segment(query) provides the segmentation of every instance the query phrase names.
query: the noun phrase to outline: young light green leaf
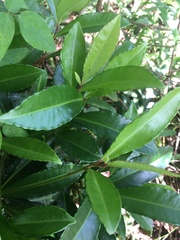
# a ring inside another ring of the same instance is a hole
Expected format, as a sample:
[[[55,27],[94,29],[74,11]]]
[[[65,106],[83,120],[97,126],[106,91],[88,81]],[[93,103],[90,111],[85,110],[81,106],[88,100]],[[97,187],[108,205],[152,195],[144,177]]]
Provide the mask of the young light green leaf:
[[[138,170],[154,172],[159,174],[162,175],[164,174],[165,175],[173,177],[177,177],[180,178],[180,175],[179,174],[168,171],[161,168],[158,168],[147,164],[135,162],[131,162],[123,161],[117,160],[119,161],[115,161],[107,164],[107,166],[111,167],[122,168],[129,168]]]
[[[3,216],[0,213],[0,239],[3,240],[17,240],[16,237],[16,236],[10,225],[8,220]]]
[[[99,72],[109,59],[116,47],[118,40],[120,28],[120,16],[117,16],[110,22],[105,26],[101,30],[93,42],[90,49],[85,61],[83,73],[83,77],[82,81],[85,82],[89,80],[90,78]]]
[[[103,159],[106,162],[125,153],[129,152],[138,148],[149,142],[153,139],[156,138],[169,123],[176,113],[180,105],[180,88],[177,88],[170,92],[157,103],[150,111],[135,119],[134,121],[124,128],[122,132],[118,136],[106,153],[104,154]]]
[[[5,12],[0,12],[0,62],[4,55],[5,55],[7,50],[9,46],[12,41],[14,35],[15,29],[15,25],[13,17],[9,14]]]
[[[4,124],[2,127],[2,133],[7,137],[28,137],[28,133],[22,128],[21,128],[11,125]]]
[[[61,53],[61,56],[63,73],[65,80],[66,84],[70,85],[71,86],[76,86],[77,82],[75,76],[75,72],[80,76],[82,76],[83,69],[83,65],[85,60],[86,51],[85,42],[81,27],[79,23],[76,23],[70,31],[66,37],[64,41],[63,46]]]
[[[123,207],[128,211],[154,219],[165,222],[177,225],[180,225],[180,196],[178,193],[161,188],[153,187],[150,184],[149,188],[148,186],[144,187],[135,187],[119,189],[120,195],[121,193],[122,203]]]
[[[24,211],[19,213],[10,219],[10,222],[12,227],[17,234],[21,234],[25,236],[31,237],[31,236],[35,237],[36,236],[42,236],[56,232],[62,230],[70,224],[74,224],[75,222],[74,218],[69,215],[66,211],[61,208],[60,208],[50,205],[46,206],[41,206],[29,208],[28,209]]]
[[[74,0],[72,1],[63,0],[59,1],[56,5],[56,10],[58,22],[62,22],[66,17],[68,17],[69,14],[73,12],[78,12],[82,10],[89,2],[89,0]]]
[[[14,1],[10,0],[5,0],[5,5],[8,10],[13,13],[18,13],[20,9],[27,9],[27,7],[24,1],[22,0],[18,0]]]
[[[11,64],[13,65],[8,65],[0,67],[0,73],[1,71],[0,78],[0,87],[1,91],[6,92],[12,92],[22,90],[28,87],[34,83],[44,72],[44,70],[27,65],[17,64]]]
[[[91,204],[90,204],[88,199],[86,198],[78,210],[78,211],[74,218],[76,221],[76,223],[67,227],[63,233],[61,237],[61,240],[78,240],[82,239],[91,240],[97,239],[96,238],[99,232],[100,222],[98,217],[94,212],[92,209]]]
[[[55,51],[56,47],[52,36],[49,28],[45,21],[40,15],[35,12],[31,11],[27,11],[23,12],[18,16],[19,20],[19,24],[21,33],[24,39],[33,47],[43,51],[51,52]]]
[[[42,130],[47,130],[54,129],[70,121],[74,117],[82,110],[84,103],[81,94],[76,91],[73,87],[67,86],[54,86],[49,88],[35,94],[29,97],[24,101],[23,101],[21,105],[7,113],[0,116],[0,122],[21,127],[25,129]]]
[[[128,111],[125,113],[125,117],[131,120],[133,120],[138,117],[138,112],[135,104],[134,101],[132,101],[130,106],[129,107]]]
[[[3,138],[2,145],[2,150],[3,150],[8,153],[19,157],[22,158],[30,160],[35,160],[39,161],[52,162],[59,164],[61,163],[60,159],[59,158],[53,150],[45,143],[39,140],[34,138],[20,137],[9,137],[11,138],[6,137],[8,138]]]
[[[122,53],[114,57],[108,64],[105,69],[106,70],[120,67],[125,66],[140,66],[144,57],[144,55],[146,51],[147,47],[147,42],[143,43],[137,47],[134,48],[128,51]]]
[[[116,232],[116,230],[120,221],[121,215],[121,201],[120,196],[117,190],[110,180],[99,173],[94,171],[95,170],[89,170],[86,175],[86,190],[93,209],[95,213],[99,216],[100,220],[104,225],[106,229],[106,230],[110,235]]]
[[[26,197],[35,197],[42,196],[55,193],[63,190],[67,187],[74,183],[82,174],[84,170],[82,167],[74,166],[69,164],[65,164],[61,166],[58,165],[52,168],[47,169],[43,171],[36,173],[33,174],[14,183],[15,184],[8,185],[8,187],[4,186],[2,190],[2,195],[5,196]]]
[[[98,161],[100,158],[101,160],[101,155],[99,151],[96,143],[94,139],[90,136],[83,132],[79,131],[75,131],[70,130],[72,131],[66,131],[61,133],[57,135],[57,141],[64,151],[73,157],[79,159],[84,162],[89,162]]]
[[[105,95],[108,89],[109,92],[118,91],[123,91],[135,89],[152,88],[161,88],[165,86],[150,72],[144,68],[135,66],[125,66],[123,67],[115,68],[104,71],[97,75],[89,81],[82,86],[81,91],[81,92],[88,91],[92,91],[97,92],[96,96],[103,96],[104,94],[103,89],[104,91],[105,89]]]

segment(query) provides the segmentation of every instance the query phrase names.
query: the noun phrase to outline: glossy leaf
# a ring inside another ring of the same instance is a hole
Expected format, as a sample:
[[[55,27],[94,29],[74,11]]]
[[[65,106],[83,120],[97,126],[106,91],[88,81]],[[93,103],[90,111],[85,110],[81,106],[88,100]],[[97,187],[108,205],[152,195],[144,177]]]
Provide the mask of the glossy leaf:
[[[5,55],[8,48],[12,41],[14,34],[15,30],[15,26],[13,17],[9,14],[5,12],[0,12],[0,62],[4,55]]]
[[[45,143],[39,140],[34,138],[20,137],[9,137],[11,138],[6,137],[8,138],[3,138],[2,146],[2,150],[3,150],[8,153],[19,157],[22,158],[30,160],[35,160],[39,161],[52,162],[59,164],[61,163],[60,159],[59,158],[53,150]]]
[[[22,90],[30,86],[42,75],[44,71],[38,68],[36,68],[32,66],[19,64],[15,65],[14,64],[12,65],[8,65],[0,67],[0,73],[1,71],[0,80],[0,90],[4,92],[12,92]]]
[[[41,129],[48,130],[53,129],[58,127],[68,122],[80,112],[84,104],[82,97],[74,88],[67,86],[55,86],[37,93],[31,96],[21,103],[22,104],[13,110],[1,116],[0,117],[0,122],[6,123],[11,125],[15,125],[22,128],[26,129],[43,130]]]
[[[138,148],[149,142],[153,139],[156,138],[169,123],[176,113],[180,105],[180,88],[177,88],[170,92],[157,103],[154,106],[149,112],[139,117],[123,129],[123,131],[121,132],[108,150],[103,157],[104,162],[110,161],[109,160]]]
[[[4,196],[29,197],[40,196],[51,194],[62,190],[66,187],[70,186],[73,183],[82,175],[83,171],[83,168],[81,172],[81,167],[72,167],[74,166],[67,164],[69,165],[56,166],[40,172],[36,173],[33,174],[21,180],[20,180],[13,184],[8,186],[9,187],[4,186],[2,193],[3,197]]]
[[[143,43],[137,47],[134,48],[128,51],[122,53],[114,57],[108,64],[105,69],[106,70],[114,68],[116,68],[124,66],[140,66],[144,57],[147,47],[147,42]]]
[[[10,219],[10,224],[11,222],[12,227],[16,233],[21,234],[25,236],[42,236],[63,230],[64,228],[70,224],[76,223],[75,222],[75,221],[73,217],[72,217],[66,212],[61,208],[60,208],[50,205],[46,206],[41,206],[30,208],[18,214]]]
[[[91,78],[93,76],[99,72],[109,59],[115,48],[117,44],[119,35],[120,27],[120,16],[117,16],[110,22],[105,26],[101,30],[97,36],[94,40],[89,51],[84,64],[83,77],[82,81],[85,82]]]
[[[49,28],[45,21],[40,15],[35,12],[30,11],[26,11],[24,12],[23,12],[18,16],[19,20],[19,24],[21,33],[24,39],[33,47],[43,51],[52,52],[56,49],[54,41]]]
[[[119,133],[130,121],[125,118],[122,116],[115,113],[99,111],[96,112],[82,113],[77,116],[74,120],[79,123],[84,127],[86,127],[90,130],[94,132],[96,135],[113,140],[116,138]]]
[[[27,9],[27,7],[24,1],[22,0],[18,0],[14,1],[10,0],[5,0],[5,5],[8,10],[13,13],[18,13],[20,9]]]
[[[156,174],[158,173],[147,171],[141,171],[137,169],[136,170],[131,168],[122,168],[120,169],[119,169],[110,177],[112,182],[113,182],[116,187],[119,188],[131,186],[139,186],[143,184],[153,180],[160,175]],[[144,155],[144,154],[134,158],[128,161],[138,163],[142,163],[151,165],[156,167],[165,169],[168,166],[172,156],[172,150],[171,148],[161,147],[156,154]]]
[[[93,12],[95,13],[87,13],[83,15],[78,16],[77,18],[69,23],[62,29],[57,33],[57,36],[61,36],[66,35],[76,22],[79,22],[82,28],[83,32],[87,33],[98,32],[107,24],[117,16],[118,15],[113,12],[101,12],[97,13]],[[127,20],[122,17],[121,20],[121,26],[122,28],[130,24]]]
[[[56,136],[59,144],[65,152],[72,156],[73,157],[79,159],[84,162],[91,162],[99,160],[101,157],[101,155],[99,151],[96,143],[94,139],[90,136],[83,132],[79,131],[71,131],[73,130],[69,131],[63,132]]]
[[[135,213],[130,213],[131,215],[135,220],[138,224],[140,224],[141,227],[146,230],[150,232],[154,231],[153,230],[153,220],[149,218],[145,217]]]
[[[79,23],[76,23],[73,27],[68,34],[65,39],[61,53],[61,57],[63,73],[65,80],[66,84],[73,86],[77,86],[77,82],[75,76],[75,72],[80,76],[82,76],[83,69],[83,65],[85,60],[86,50],[85,46],[85,42],[81,27]]]
[[[76,223],[67,227],[63,233],[61,237],[61,240],[78,240],[82,239],[91,240],[97,239],[96,238],[99,232],[100,223],[99,219],[95,213],[93,211],[91,205],[88,200],[87,198],[86,198],[83,203],[78,210],[78,211],[74,218],[76,221]]]
[[[82,92],[87,91],[95,91],[99,90],[99,94],[98,95],[102,96],[104,95],[102,90],[105,89],[106,92],[107,90],[111,92],[116,91],[123,91],[135,89],[151,88],[149,87],[156,88],[161,88],[165,86],[152,74],[152,73],[145,69],[141,67],[131,66],[124,66],[126,67],[121,67],[107,70],[102,72],[83,85],[81,89]]]
[[[99,216],[100,220],[104,225],[106,229],[106,230],[110,235],[116,232],[116,230],[120,221],[121,215],[121,201],[120,196],[117,190],[114,186],[111,181],[99,173],[94,171],[95,170],[89,170],[86,175],[86,190],[93,209],[95,213]]]
[[[17,240],[16,236],[14,232],[11,227],[11,226],[8,221],[4,216],[0,215],[0,239],[3,240]]]
[[[27,54],[28,53],[28,49],[26,48],[17,48],[15,49],[8,49],[4,57],[0,62],[0,66],[2,66],[12,64],[16,64],[20,62]]]
[[[68,17],[69,14],[73,12],[78,12],[82,10],[89,2],[89,0],[83,0],[85,1],[79,0],[68,1],[66,0],[60,0],[62,1],[58,1],[58,3],[56,5],[56,10],[58,22],[62,22],[66,17]]]
[[[149,186],[151,187],[145,187],[141,186],[143,187],[135,187],[119,189],[121,195],[123,207],[128,211],[154,219],[165,222],[177,225],[180,225],[180,196],[178,193],[160,188]]]

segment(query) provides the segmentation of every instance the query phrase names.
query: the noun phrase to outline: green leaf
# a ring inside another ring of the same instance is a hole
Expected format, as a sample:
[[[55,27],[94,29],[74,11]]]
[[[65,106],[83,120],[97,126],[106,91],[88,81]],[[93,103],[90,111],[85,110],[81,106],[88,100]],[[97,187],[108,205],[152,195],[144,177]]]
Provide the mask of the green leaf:
[[[18,16],[19,20],[19,24],[21,33],[24,39],[33,47],[43,51],[52,52],[56,50],[56,47],[52,36],[49,28],[45,21],[40,15],[35,12],[30,11],[27,11],[23,12]]]
[[[108,64],[105,69],[106,70],[120,67],[125,66],[140,66],[144,57],[147,47],[147,42],[143,43],[137,47],[134,48],[128,51],[122,53],[114,57]]]
[[[99,72],[109,59],[115,48],[117,44],[119,35],[120,27],[120,16],[117,16],[110,22],[105,26],[101,30],[93,42],[90,49],[85,61],[83,73],[83,77],[82,81],[85,82],[91,78],[93,76]]]
[[[67,86],[54,86],[37,93],[27,98],[25,101],[23,101],[21,105],[7,113],[1,116],[0,117],[0,122],[21,127],[25,129],[42,130],[50,130],[58,127],[68,122],[79,113],[82,109],[84,104],[83,102],[82,95],[76,91],[73,87]]]
[[[84,162],[92,162],[101,159],[101,154],[99,153],[97,145],[95,141],[91,136],[86,134],[86,133],[79,131],[72,130],[70,131],[63,132],[56,136],[59,144],[65,152],[72,156],[73,157],[79,159]]]
[[[2,150],[3,150],[8,153],[19,157],[22,158],[30,160],[35,160],[49,162],[53,162],[59,164],[61,163],[60,159],[52,149],[51,147],[50,147],[45,143],[39,140],[34,138],[20,137],[12,137],[10,138],[6,137],[8,138],[3,138],[2,146]]]
[[[13,17],[9,14],[5,12],[0,12],[0,62],[4,55],[5,55],[7,50],[9,46],[12,41],[14,34],[15,30],[15,26]]]
[[[133,120],[138,117],[138,113],[135,103],[132,101],[130,106],[129,107],[128,111],[125,113],[125,117],[131,120]]]
[[[115,113],[99,111],[95,112],[93,112],[83,113],[79,114],[74,120],[79,123],[84,127],[86,127],[97,135],[108,139],[113,140],[116,138],[119,133],[130,121],[125,118],[122,116]]]
[[[76,221],[76,223],[67,227],[63,233],[61,237],[61,240],[78,240],[82,239],[91,240],[97,239],[96,238],[99,232],[100,223],[99,219],[95,213],[93,211],[91,205],[88,200],[87,198],[86,198],[78,210],[78,211],[74,218]]]
[[[134,218],[137,223],[139,223],[142,228],[150,232],[154,231],[153,230],[153,220],[149,218],[145,217],[135,213],[130,213],[133,218]]]
[[[0,131],[0,148],[1,150],[2,142],[2,133]]]
[[[30,208],[18,214],[10,219],[10,224],[11,222],[12,227],[16,233],[21,234],[25,236],[34,236],[32,237],[38,236],[42,236],[63,230],[64,228],[70,224],[76,223],[75,222],[75,221],[73,217],[72,217],[66,212],[61,208],[60,208],[50,205],[46,206],[41,206]]]
[[[125,66],[123,67],[115,68],[104,71],[97,75],[89,81],[82,86],[81,91],[81,92],[88,91],[95,91],[99,90],[98,96],[99,95],[101,96],[105,94],[101,91],[103,90],[112,92],[115,91],[123,91],[135,89],[151,88],[161,88],[165,86],[150,72],[144,68],[135,66]]]
[[[16,236],[14,232],[11,227],[11,226],[6,218],[0,214],[0,239],[3,240],[17,240]]]
[[[20,9],[27,9],[27,7],[24,1],[22,0],[18,0],[14,1],[10,0],[5,0],[5,5],[8,10],[13,13],[18,13]]]
[[[180,225],[180,196],[178,193],[160,188],[149,186],[151,187],[145,187],[141,186],[143,187],[135,187],[119,189],[120,195],[121,193],[122,203],[123,207],[128,211],[154,219],[165,222],[177,225]]]
[[[60,0],[56,5],[56,10],[58,22],[62,22],[66,17],[68,17],[69,14],[73,12],[78,12],[82,10],[89,2],[89,0],[76,0],[70,1],[64,0]]]
[[[121,133],[118,136],[106,153],[104,154],[103,159],[106,162],[114,158],[131,151],[136,149],[151,141],[152,139],[156,138],[169,123],[176,113],[180,105],[180,88],[177,88],[170,92],[157,103],[154,106],[150,111],[137,118],[131,123],[125,127]]]
[[[104,225],[108,234],[112,234],[115,233],[121,218],[121,201],[120,196],[117,190],[110,180],[103,176],[99,173],[89,169],[86,175],[86,190],[88,195],[94,211],[99,217],[101,221]]]
[[[68,34],[65,39],[61,53],[61,56],[63,73],[65,80],[66,84],[73,86],[77,86],[77,82],[75,76],[75,72],[80,76],[82,76],[83,69],[83,65],[85,60],[86,51],[85,42],[81,27],[79,23],[76,23],[73,27]]]
[[[67,164],[69,165],[65,165],[59,166],[59,165],[37,173],[35,173],[23,179],[18,181],[13,184],[8,186],[9,187],[4,186],[2,190],[2,195],[5,196],[26,197],[42,196],[50,194],[64,190],[64,188],[69,186],[75,182],[82,174],[84,170],[82,167],[78,167],[74,166]]]
[[[162,174],[173,177],[177,177],[180,178],[180,175],[179,174],[168,171],[161,168],[156,167],[143,163],[133,162],[121,161],[117,160],[119,161],[115,161],[107,164],[107,166],[111,167],[122,168],[129,168],[137,170],[148,171],[157,173],[161,175],[164,175]]]
[[[11,65],[8,65],[0,67],[0,73],[1,71],[0,78],[0,91],[5,92],[12,92],[22,90],[32,85],[44,72],[45,71],[40,69],[32,66],[19,64],[13,65],[15,64]]]
[[[28,134],[24,129],[11,125],[4,124],[2,127],[2,131],[5,136],[8,137],[28,137]]]
[[[95,107],[105,110],[112,111],[110,112],[116,113],[116,112],[113,106],[110,105],[110,104],[103,100],[98,98],[92,98],[88,100],[86,100],[86,104],[88,104]]]

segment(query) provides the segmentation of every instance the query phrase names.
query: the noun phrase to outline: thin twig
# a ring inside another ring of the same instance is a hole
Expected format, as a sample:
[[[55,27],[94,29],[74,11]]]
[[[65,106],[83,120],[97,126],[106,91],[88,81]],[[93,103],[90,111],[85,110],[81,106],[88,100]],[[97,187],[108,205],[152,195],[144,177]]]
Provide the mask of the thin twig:
[[[102,6],[102,4],[103,0],[98,0],[97,4],[96,5],[96,12],[101,12]]]

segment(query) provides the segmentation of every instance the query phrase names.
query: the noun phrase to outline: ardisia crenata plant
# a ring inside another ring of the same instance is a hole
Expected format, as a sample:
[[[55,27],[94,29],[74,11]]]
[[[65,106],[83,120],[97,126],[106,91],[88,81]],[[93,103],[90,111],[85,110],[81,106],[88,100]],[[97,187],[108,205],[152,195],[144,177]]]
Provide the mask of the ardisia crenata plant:
[[[115,97],[116,92],[125,94],[138,89],[156,88],[162,96],[162,91],[165,86],[150,70],[141,66],[148,44],[143,42],[130,50],[124,46],[118,44],[120,29],[124,29],[128,24],[128,20],[118,14],[110,12],[83,14],[63,27],[63,23],[72,12],[79,12],[88,4],[90,0],[49,0],[45,1],[23,0],[6,0],[0,2],[0,102],[1,112],[0,121],[1,129],[0,142],[1,148],[0,171],[0,240],[27,240],[54,239],[69,240],[126,239],[124,213],[128,212],[145,230],[152,233],[154,219],[180,226],[180,195],[169,186],[151,182],[160,174],[180,178],[179,174],[165,170],[171,161],[172,153],[172,147],[158,147],[154,139],[166,128],[176,114],[180,105],[180,88],[176,88],[158,100],[151,110],[139,114],[133,102],[124,115],[118,113]],[[46,63],[54,60],[58,55],[61,59],[55,67],[54,75],[50,78],[45,69]],[[84,33],[94,33],[92,44],[88,44],[85,40]],[[57,48],[59,39],[63,40],[61,51]]]

